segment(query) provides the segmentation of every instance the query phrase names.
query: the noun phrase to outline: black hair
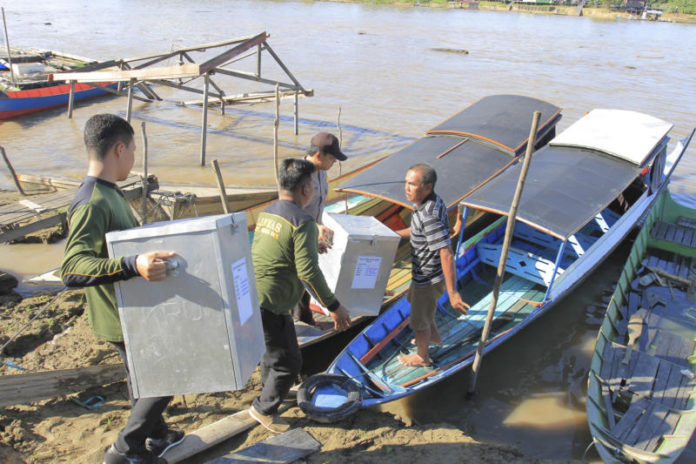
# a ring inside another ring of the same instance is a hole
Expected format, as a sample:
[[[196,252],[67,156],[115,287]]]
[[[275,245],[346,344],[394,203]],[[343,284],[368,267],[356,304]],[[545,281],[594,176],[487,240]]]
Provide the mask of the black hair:
[[[421,184],[432,184],[433,190],[437,180],[437,173],[433,167],[426,163],[419,163],[410,167],[408,171],[415,170],[420,171],[421,177]]]
[[[315,169],[314,165],[310,162],[305,160],[289,158],[283,160],[281,167],[279,170],[279,180],[280,188],[288,191],[295,192],[298,188],[302,186],[311,179],[311,175]]]
[[[118,116],[111,114],[98,114],[89,118],[85,125],[84,134],[84,142],[87,149],[88,153],[93,154],[98,160],[103,160],[109,150],[118,143],[130,144],[134,135],[134,131],[129,122]]]

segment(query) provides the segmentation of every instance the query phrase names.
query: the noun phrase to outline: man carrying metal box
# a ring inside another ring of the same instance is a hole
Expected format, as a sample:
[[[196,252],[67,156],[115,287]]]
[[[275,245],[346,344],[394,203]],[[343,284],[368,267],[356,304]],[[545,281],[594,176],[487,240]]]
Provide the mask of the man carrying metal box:
[[[164,280],[167,276],[165,259],[174,256],[173,252],[152,252],[128,257],[108,258],[105,235],[109,231],[129,229],[139,225],[116,182],[126,180],[134,163],[135,142],[133,127],[122,118],[109,114],[98,114],[87,120],[84,132],[84,139],[88,154],[88,173],[78,190],[68,212],[69,232],[61,269],[62,281],[69,287],[85,287],[89,322],[95,335],[114,344],[122,358],[127,372],[128,366],[113,282],[141,276],[150,281]],[[133,406],[127,424],[120,432],[116,441],[108,450],[104,459],[104,464],[166,464],[166,460],[158,457],[169,447],[182,441],[184,437],[183,431],[168,429],[161,416],[172,397],[154,397],[134,399],[130,387],[130,373],[128,373],[129,395]]]
[[[279,171],[280,194],[279,200],[268,207],[259,215],[252,245],[252,255],[266,346],[266,351],[261,362],[262,392],[253,402],[249,410],[249,415],[272,433],[282,433],[289,428],[276,415],[278,409],[300,371],[302,359],[296,336],[291,310],[298,303],[305,289],[325,307],[329,309],[336,330],[344,330],[350,326],[350,318],[348,312],[339,302],[327,285],[318,263],[318,231],[315,219],[302,209],[313,197],[314,189],[311,177],[315,169],[313,164],[305,160],[285,159]]]

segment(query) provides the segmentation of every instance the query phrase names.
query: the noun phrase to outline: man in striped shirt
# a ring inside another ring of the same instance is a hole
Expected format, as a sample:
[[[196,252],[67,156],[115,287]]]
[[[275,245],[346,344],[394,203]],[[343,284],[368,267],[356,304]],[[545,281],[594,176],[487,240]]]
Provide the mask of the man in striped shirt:
[[[412,282],[407,296],[411,306],[410,325],[415,334],[416,353],[400,356],[399,360],[406,366],[426,366],[430,364],[428,349],[429,343],[440,344],[442,340],[434,320],[438,300],[446,289],[452,308],[466,313],[466,305],[456,289],[456,274],[453,254],[450,247],[450,229],[446,206],[434,190],[437,178],[436,172],[430,165],[423,163],[410,167],[405,178],[405,196],[414,206],[410,228],[398,231],[399,235],[405,238],[410,238],[412,265]]]

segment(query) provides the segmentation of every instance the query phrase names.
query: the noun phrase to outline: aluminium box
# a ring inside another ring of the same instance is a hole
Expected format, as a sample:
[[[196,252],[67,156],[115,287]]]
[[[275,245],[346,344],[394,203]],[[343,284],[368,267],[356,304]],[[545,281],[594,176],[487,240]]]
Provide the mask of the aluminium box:
[[[140,276],[116,283],[115,288],[131,376],[133,393],[136,398],[234,390],[243,388],[263,355],[265,348],[245,213],[237,213],[148,224],[142,227],[106,234],[109,256],[127,256],[153,251],[173,251],[177,253],[170,261],[167,279],[159,282],[149,282]]]
[[[319,255],[319,264],[327,283],[339,300],[351,315],[375,316],[379,314],[396,253],[401,237],[374,217],[324,213],[323,224],[334,231],[333,246],[325,253]]]

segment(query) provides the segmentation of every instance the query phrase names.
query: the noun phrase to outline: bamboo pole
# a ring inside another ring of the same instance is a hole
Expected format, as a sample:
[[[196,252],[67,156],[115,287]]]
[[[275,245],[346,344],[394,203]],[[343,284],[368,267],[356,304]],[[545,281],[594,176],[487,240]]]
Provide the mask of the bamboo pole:
[[[141,123],[142,138],[143,148],[143,167],[142,188],[142,199],[141,203],[142,213],[142,224],[147,223],[147,208],[148,186],[148,147],[146,131],[146,124],[143,120]]]
[[[68,102],[68,119],[72,119],[73,112],[74,106],[74,97],[75,85],[75,81],[73,80],[74,81],[70,81],[69,101]]]
[[[224,213],[229,214],[230,211],[227,199],[226,191],[220,168],[217,160],[212,160],[211,166],[216,176],[216,180],[218,185],[221,201]]]
[[[204,93],[202,117],[201,138],[200,166],[205,166],[206,151],[207,133],[207,122],[208,104],[209,84],[210,80],[209,77],[209,73],[204,73]]]
[[[274,130],[274,161],[275,177],[276,185],[280,191],[280,187],[278,173],[279,168],[278,163],[278,141],[279,137],[278,133],[279,129],[279,113],[280,103],[279,86],[280,85],[276,84],[275,91],[275,107]]]
[[[21,195],[26,196],[26,194],[23,189],[11,164],[6,154],[4,147],[0,146],[0,151],[5,162],[9,170],[13,180],[17,189]]]
[[[12,63],[11,52],[8,34],[6,20],[4,7],[1,7],[3,20],[5,40],[8,57],[8,62],[10,66],[10,72],[11,78],[13,85],[17,85],[16,84],[14,73],[12,67]]]
[[[473,363],[467,395],[472,396],[475,391],[478,374],[482,361],[483,352],[485,348],[490,330],[491,325],[497,304],[499,293],[505,272],[507,257],[513,234],[517,211],[530,163],[534,148],[538,124],[541,114],[538,110],[533,113],[533,118],[525,156],[519,178],[510,209],[502,248],[494,284],[491,302]]]

